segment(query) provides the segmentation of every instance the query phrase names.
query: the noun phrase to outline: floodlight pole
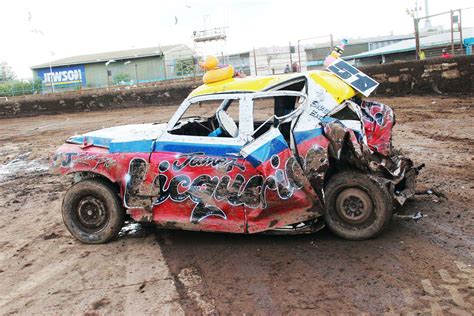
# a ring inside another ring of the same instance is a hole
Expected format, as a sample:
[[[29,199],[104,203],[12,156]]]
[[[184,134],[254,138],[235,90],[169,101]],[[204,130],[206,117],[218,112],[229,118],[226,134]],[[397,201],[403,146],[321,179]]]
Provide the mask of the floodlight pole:
[[[113,62],[117,62],[115,60],[111,59],[109,60],[105,63],[106,68],[107,78],[108,87],[110,87],[110,79],[108,65]]]
[[[49,63],[50,73],[50,78],[52,90],[52,94],[53,93],[55,92],[54,85],[54,75],[52,71],[52,64],[51,59]]]
[[[291,40],[289,43],[289,55],[290,63],[290,67],[292,67],[293,62],[292,58],[291,45]]]
[[[110,88],[110,79],[109,74],[108,65],[106,62],[105,66],[106,64],[106,68],[107,84],[107,88]]]
[[[302,40],[298,40],[297,42],[298,52],[298,65],[301,70],[301,62],[300,47],[300,41]]]
[[[253,50],[254,64],[255,72],[255,76],[257,76],[258,75],[257,70],[256,54],[256,51],[254,46]]]
[[[416,60],[419,60],[420,52],[420,45],[419,26],[419,18],[413,17],[414,25],[415,38],[416,54]]]
[[[49,62],[50,70],[50,75],[52,76],[50,76],[52,91],[52,93],[55,93],[54,80],[54,75],[52,69],[52,63],[51,58]],[[51,57],[54,56],[54,51],[53,53],[50,49]]]
[[[139,84],[138,73],[138,65],[136,64],[134,65],[135,69],[136,82],[137,86]]]
[[[464,51],[463,46],[463,38],[462,31],[461,14],[462,10],[460,9],[459,8],[459,13],[458,28],[460,37],[461,53],[462,55]]]
[[[451,40],[451,54],[454,55],[454,31],[453,14],[453,10],[450,10],[450,22]]]

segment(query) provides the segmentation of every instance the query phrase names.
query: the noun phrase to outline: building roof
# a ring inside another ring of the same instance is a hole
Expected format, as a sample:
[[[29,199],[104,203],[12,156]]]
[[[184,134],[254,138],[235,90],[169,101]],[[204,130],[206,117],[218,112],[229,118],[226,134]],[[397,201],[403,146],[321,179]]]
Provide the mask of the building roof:
[[[112,59],[118,59],[118,60],[139,58],[156,56],[160,56],[181,47],[185,47],[188,49],[184,44],[177,44],[173,45],[143,48],[99,53],[75,56],[64,58],[41,64],[30,67],[33,69],[45,68],[50,66],[63,66],[81,64],[86,64],[102,62],[106,62]]]
[[[374,37],[362,38],[348,39],[348,45],[353,45],[365,43],[374,43],[387,41],[394,40],[402,40],[412,38],[415,36],[412,34],[405,34],[403,35],[391,35]],[[312,43],[304,45],[305,50],[320,48],[326,48],[331,46],[331,42],[326,42],[322,43]],[[333,45],[339,44],[340,40],[338,39],[333,41]]]
[[[368,57],[392,54],[401,52],[414,51],[416,48],[415,39],[413,38],[372,50],[351,56],[343,57],[343,59],[349,59],[364,58]],[[425,49],[434,47],[445,46],[450,45],[451,41],[451,32],[445,32],[437,34],[420,38],[420,48]],[[474,36],[474,28],[463,28],[463,38],[468,38]],[[454,41],[459,43],[459,32],[454,32]]]

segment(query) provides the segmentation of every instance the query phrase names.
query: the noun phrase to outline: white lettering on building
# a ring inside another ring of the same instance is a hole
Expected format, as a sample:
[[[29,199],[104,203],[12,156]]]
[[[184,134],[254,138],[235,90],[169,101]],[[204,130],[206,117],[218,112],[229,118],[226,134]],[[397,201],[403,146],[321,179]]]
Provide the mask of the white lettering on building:
[[[78,69],[74,69],[76,70],[70,70],[58,71],[48,72],[43,74],[43,83],[67,83],[82,82],[82,74],[80,70]]]

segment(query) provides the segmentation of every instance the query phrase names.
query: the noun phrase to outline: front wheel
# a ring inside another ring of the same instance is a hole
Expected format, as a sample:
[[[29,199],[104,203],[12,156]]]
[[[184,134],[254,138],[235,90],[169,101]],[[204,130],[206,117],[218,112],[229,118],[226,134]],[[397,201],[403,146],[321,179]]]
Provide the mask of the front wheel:
[[[381,233],[391,220],[393,207],[392,199],[386,187],[382,184],[362,173],[354,171],[344,171],[331,177],[324,189],[326,210],[325,217],[326,223],[331,231],[340,237],[351,240],[362,240],[372,238]]]
[[[64,222],[67,228],[72,235],[83,243],[92,244],[105,243],[116,237],[124,224],[125,214],[117,194],[111,185],[105,181],[100,179],[86,179],[73,185],[67,192],[64,198],[62,206],[62,214]]]

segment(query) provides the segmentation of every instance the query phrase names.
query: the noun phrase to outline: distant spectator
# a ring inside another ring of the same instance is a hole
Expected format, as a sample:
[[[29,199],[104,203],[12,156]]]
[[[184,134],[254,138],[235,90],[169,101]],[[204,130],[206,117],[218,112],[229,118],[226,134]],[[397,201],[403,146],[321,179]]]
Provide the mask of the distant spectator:
[[[293,62],[292,67],[292,72],[299,72],[299,67],[297,63],[295,62]]]
[[[419,60],[424,60],[426,59],[425,52],[421,50],[420,49],[419,56]]]
[[[290,73],[291,71],[291,70],[288,64],[287,64],[284,70],[284,73]]]
[[[453,55],[449,53],[446,49],[443,49],[442,51],[441,58],[449,58],[453,57]]]
[[[234,77],[239,78],[245,78],[246,76],[243,70],[241,69],[239,70],[234,70],[234,74],[233,77],[236,78]]]

